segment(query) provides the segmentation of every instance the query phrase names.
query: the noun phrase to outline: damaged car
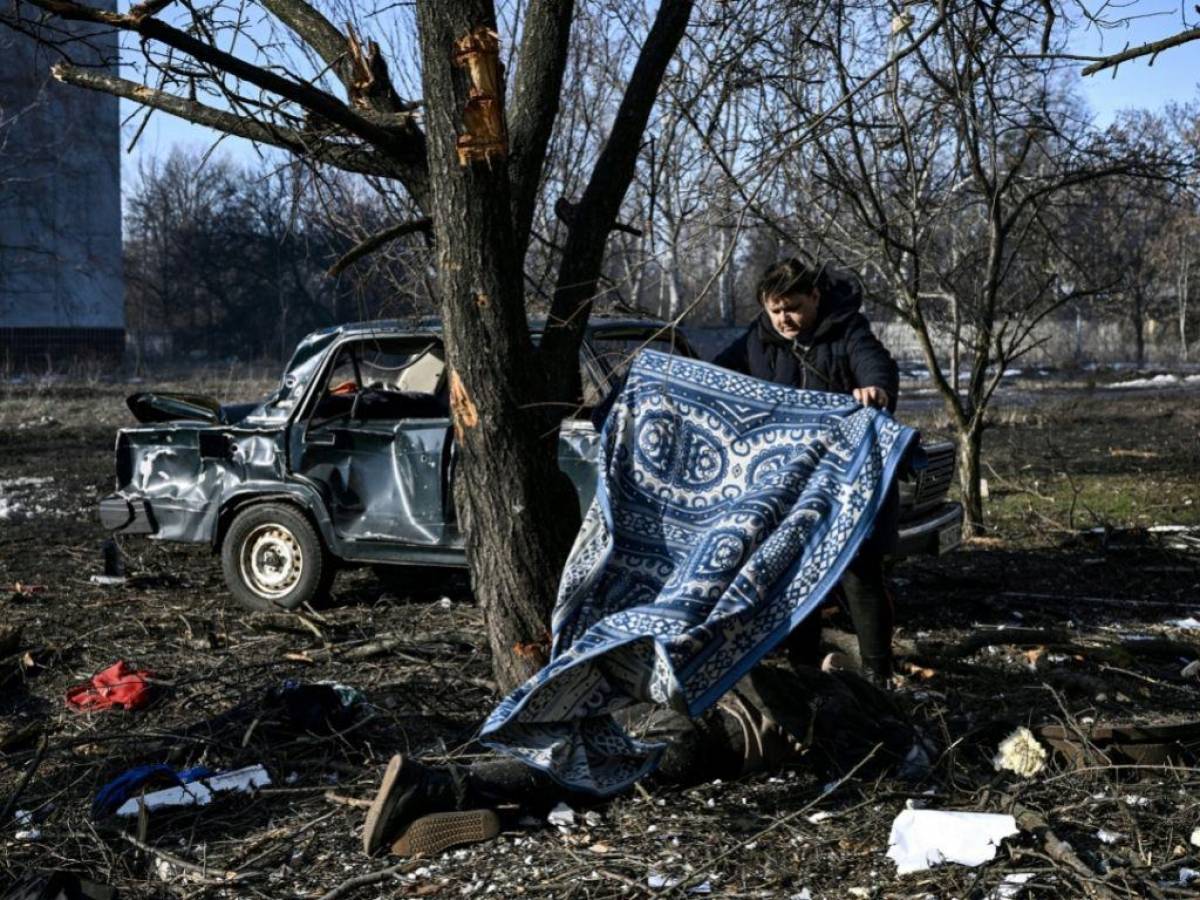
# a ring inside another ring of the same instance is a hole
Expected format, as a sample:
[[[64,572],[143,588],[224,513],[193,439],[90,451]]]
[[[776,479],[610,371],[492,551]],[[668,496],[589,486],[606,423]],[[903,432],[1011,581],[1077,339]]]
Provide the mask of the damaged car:
[[[200,395],[145,392],[126,401],[139,424],[119,431],[116,443],[116,492],[99,501],[102,525],[117,535],[144,535],[158,540],[208,543],[219,556],[228,590],[251,610],[293,609],[327,591],[338,568],[353,565],[395,566],[466,566],[464,540],[455,515],[452,486],[456,459],[448,398],[448,372],[439,321],[390,321],[342,325],[315,332],[300,342],[275,392],[261,402],[225,405]],[[579,359],[583,396],[576,413],[562,423],[558,464],[575,485],[582,511],[592,501],[600,441],[589,413],[620,380],[632,354],[642,346],[691,357],[696,355],[679,329],[655,320],[596,318],[588,326]],[[953,443],[926,443],[927,466],[902,484],[898,556],[945,553],[958,543],[963,510],[946,496],[956,463]]]

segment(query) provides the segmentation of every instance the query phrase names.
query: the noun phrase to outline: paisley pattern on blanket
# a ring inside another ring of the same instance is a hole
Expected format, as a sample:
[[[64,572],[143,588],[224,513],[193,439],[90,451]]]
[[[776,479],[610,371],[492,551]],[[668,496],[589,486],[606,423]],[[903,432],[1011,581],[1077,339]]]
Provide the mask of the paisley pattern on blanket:
[[[614,722],[611,713],[634,702],[652,701],[695,716],[712,704],[821,603],[872,528],[877,509],[917,434],[878,411],[862,408],[845,395],[798,390],[740,375],[708,364],[645,350],[634,360],[624,388],[607,419],[601,437],[604,459],[594,497],[563,574],[552,624],[554,640],[550,664],[500,703],[481,730],[484,743],[542,769],[569,788],[604,795],[622,790],[653,769],[664,748],[632,738]]]

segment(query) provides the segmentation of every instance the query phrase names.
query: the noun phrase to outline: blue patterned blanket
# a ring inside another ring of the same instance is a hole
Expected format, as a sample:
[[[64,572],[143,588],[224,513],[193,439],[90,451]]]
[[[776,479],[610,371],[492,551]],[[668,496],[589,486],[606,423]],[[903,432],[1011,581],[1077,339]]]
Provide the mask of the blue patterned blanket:
[[[603,457],[596,493],[564,571],[552,624],[553,644],[550,664],[500,703],[483,726],[482,742],[545,771],[569,788],[604,796],[622,790],[654,768],[664,747],[632,738],[617,725],[611,713],[633,703],[652,701],[695,716],[711,705],[821,603],[872,528],[875,514],[917,433],[843,395],[790,389],[702,363],[647,350],[639,353],[601,434]]]

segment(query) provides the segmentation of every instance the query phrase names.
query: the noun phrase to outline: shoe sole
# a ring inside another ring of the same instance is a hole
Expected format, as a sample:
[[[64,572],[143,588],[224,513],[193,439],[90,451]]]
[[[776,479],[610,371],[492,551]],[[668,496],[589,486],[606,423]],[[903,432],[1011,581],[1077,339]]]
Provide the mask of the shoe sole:
[[[383,829],[387,822],[386,809],[394,786],[403,766],[403,758],[398,754],[390,759],[377,792],[367,813],[363,828],[363,850],[369,856],[374,855],[384,844]]]
[[[489,809],[436,813],[416,819],[399,837],[392,845],[392,853],[399,856],[433,856],[453,846],[482,842],[493,839],[499,834],[500,826],[498,817],[494,811]]]

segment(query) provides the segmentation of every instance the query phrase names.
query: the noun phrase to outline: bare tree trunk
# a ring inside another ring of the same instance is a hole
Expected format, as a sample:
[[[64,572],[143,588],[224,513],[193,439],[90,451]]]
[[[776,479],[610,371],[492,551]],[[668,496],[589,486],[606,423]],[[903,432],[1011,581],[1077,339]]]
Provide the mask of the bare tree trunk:
[[[418,11],[425,101],[438,114],[427,117],[432,210],[439,264],[438,289],[451,374],[451,404],[459,454],[455,495],[464,524],[473,590],[485,616],[495,673],[502,691],[514,688],[547,662],[548,624],[562,563],[579,524],[577,500],[557,465],[557,430],[545,410],[534,403],[541,395],[537,369],[527,364],[534,354],[524,307],[523,280],[512,222],[508,169],[503,153],[461,164],[456,147],[459,135],[468,132],[463,119],[470,87],[466,72],[452,63],[456,44],[483,29],[496,28],[491,0],[418,0]],[[503,86],[495,102],[503,102]]]
[[[1189,359],[1189,351],[1187,335],[1188,297],[1190,276],[1191,258],[1190,248],[1185,238],[1181,237],[1179,244],[1179,267],[1177,277],[1177,294],[1178,324],[1180,343],[1180,361],[1186,363]]]
[[[1134,332],[1136,366],[1139,370],[1144,367],[1146,354],[1145,349],[1145,320],[1143,299],[1140,289],[1136,289],[1133,293],[1133,302],[1130,310],[1131,322]]]
[[[672,321],[679,315],[682,308],[682,294],[680,284],[679,263],[677,253],[677,245],[678,241],[677,232],[673,231],[666,250],[666,258],[668,267],[667,298],[667,318]]]
[[[958,469],[961,500],[964,512],[963,533],[966,537],[984,533],[984,518],[982,496],[981,469],[982,427],[973,423],[958,430],[958,448],[959,460]]]
[[[1075,324],[1074,328],[1075,340],[1074,359],[1077,366],[1082,365],[1084,360],[1083,343],[1083,339],[1084,323],[1081,304],[1075,304]]]
[[[733,325],[735,321],[734,307],[735,265],[731,244],[736,241],[736,236],[725,227],[718,227],[719,240],[716,247],[717,265],[723,265],[718,283],[719,311],[720,324],[728,327]]]

